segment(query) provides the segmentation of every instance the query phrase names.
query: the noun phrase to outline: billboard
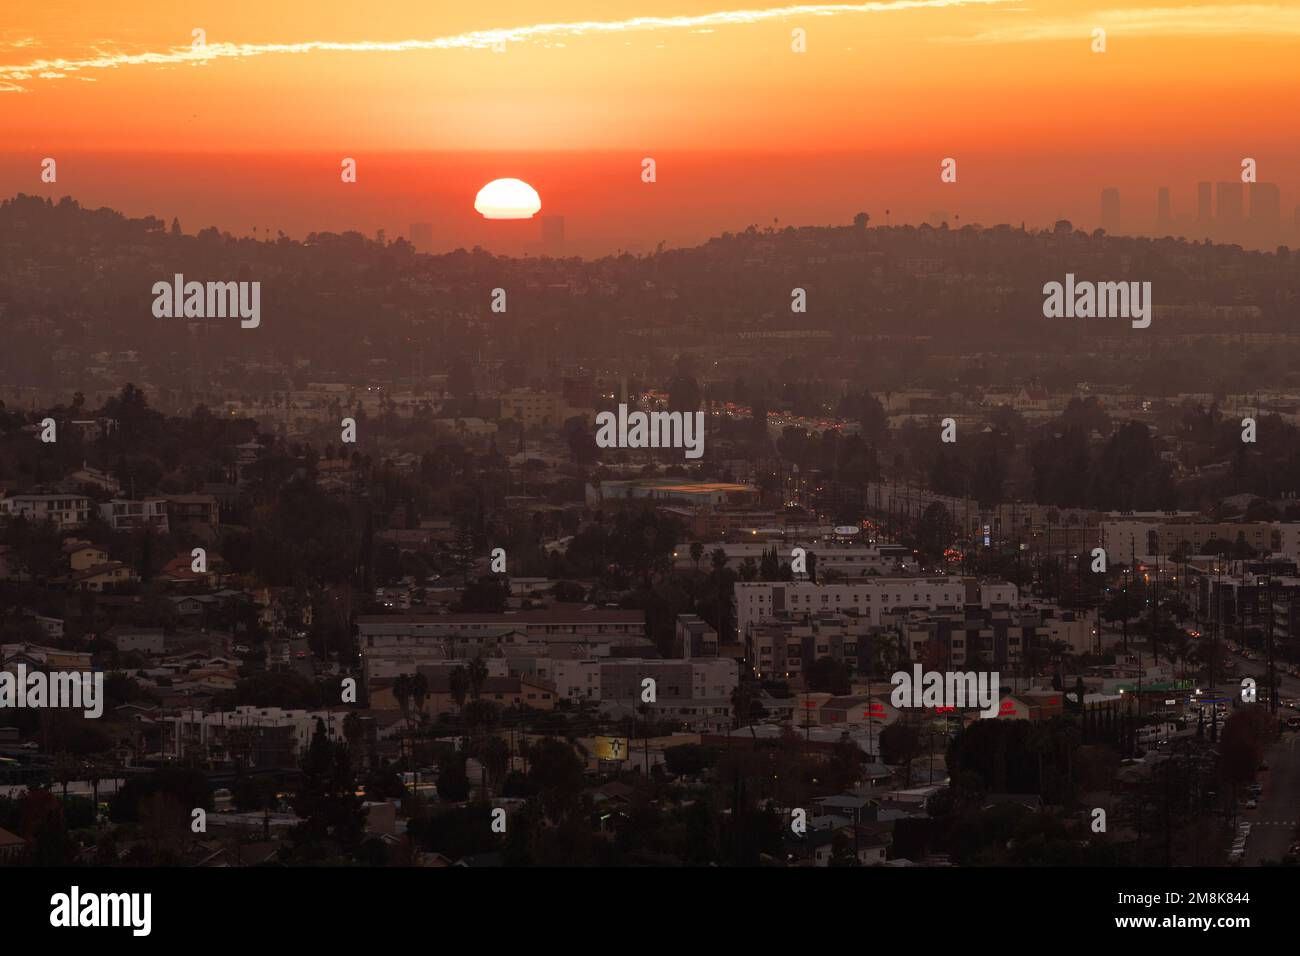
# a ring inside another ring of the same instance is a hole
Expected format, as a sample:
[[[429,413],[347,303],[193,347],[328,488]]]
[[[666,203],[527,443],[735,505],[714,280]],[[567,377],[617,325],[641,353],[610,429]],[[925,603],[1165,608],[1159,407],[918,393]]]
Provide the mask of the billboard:
[[[596,758],[600,760],[621,761],[627,759],[628,753],[628,739],[623,737],[601,736],[595,737]]]

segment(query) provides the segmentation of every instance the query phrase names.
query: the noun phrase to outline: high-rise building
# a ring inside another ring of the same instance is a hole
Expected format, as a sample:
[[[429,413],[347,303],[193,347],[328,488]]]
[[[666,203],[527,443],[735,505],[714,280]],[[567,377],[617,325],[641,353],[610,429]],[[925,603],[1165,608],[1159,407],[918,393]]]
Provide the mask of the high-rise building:
[[[1157,225],[1162,227],[1170,224],[1171,217],[1170,191],[1169,187],[1160,187],[1158,191],[1157,202],[1157,215],[1156,217]]]
[[[1240,223],[1243,219],[1244,205],[1244,196],[1243,183],[1231,181],[1215,183],[1215,200],[1216,222],[1221,226],[1227,226]]]
[[[1254,225],[1275,229],[1280,226],[1281,216],[1281,200],[1279,187],[1273,183],[1255,183],[1250,186],[1249,194],[1250,200],[1250,219]]]
[[[410,228],[410,237],[412,245],[419,251],[430,252],[432,245],[432,223],[413,223]]]
[[[1119,189],[1111,187],[1102,190],[1100,204],[1101,210],[1101,228],[1108,233],[1114,234],[1119,233],[1121,218]]]
[[[1197,220],[1198,224],[1209,225],[1212,221],[1212,195],[1211,182],[1198,182],[1197,187]]]

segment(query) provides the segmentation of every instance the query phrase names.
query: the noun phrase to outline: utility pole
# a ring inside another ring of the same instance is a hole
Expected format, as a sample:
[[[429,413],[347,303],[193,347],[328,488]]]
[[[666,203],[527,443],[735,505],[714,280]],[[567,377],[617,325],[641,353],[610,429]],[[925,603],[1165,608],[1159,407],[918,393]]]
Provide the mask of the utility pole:
[[[1218,743],[1218,707],[1217,694],[1214,690],[1214,674],[1218,660],[1218,633],[1219,623],[1223,618],[1223,555],[1220,554],[1213,567],[1218,582],[1214,586],[1214,612],[1213,649],[1210,653],[1210,742]]]
[[[1269,702],[1269,714],[1276,717],[1278,699],[1275,670],[1274,647],[1274,629],[1275,625],[1271,583],[1271,569],[1266,575],[1266,599],[1268,603],[1268,621],[1267,646],[1268,662],[1267,666]]]
[[[1165,843],[1165,867],[1172,867],[1172,847],[1169,770],[1173,757],[1172,753],[1164,762],[1164,791]]]
[[[1157,552],[1157,561],[1155,573],[1154,599],[1152,603],[1152,614],[1151,637],[1153,656],[1153,663],[1158,666],[1159,660],[1159,617],[1160,579],[1161,567],[1159,554]]]

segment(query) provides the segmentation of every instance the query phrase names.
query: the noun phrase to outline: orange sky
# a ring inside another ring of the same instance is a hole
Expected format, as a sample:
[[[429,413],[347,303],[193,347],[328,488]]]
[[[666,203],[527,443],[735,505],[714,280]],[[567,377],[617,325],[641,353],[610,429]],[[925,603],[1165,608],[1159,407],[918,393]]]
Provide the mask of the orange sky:
[[[647,198],[637,175],[640,156],[706,156],[677,166],[675,228],[700,236],[781,216],[784,221],[844,221],[844,203],[893,203],[896,217],[921,218],[934,209],[968,208],[964,221],[1072,214],[1087,220],[1103,185],[1129,186],[1133,208],[1153,206],[1156,184],[1189,194],[1195,179],[1233,179],[1241,156],[1257,158],[1261,180],[1280,183],[1288,220],[1300,168],[1293,110],[1300,93],[1300,4],[1237,5],[1005,0],[898,9],[793,8],[751,0],[512,0],[466,4],[403,0],[358,3],[333,0],[196,0],[169,9],[153,0],[10,4],[0,34],[0,191],[63,194],[140,213],[204,215],[231,231],[245,231],[269,209],[286,231],[380,225],[402,233],[411,219],[433,219],[445,194],[449,218],[492,175],[519,175],[540,188],[544,213],[560,213],[607,237],[624,231],[677,241],[632,214]],[[939,189],[936,162],[945,155],[959,158],[959,184]],[[356,156],[362,173],[356,188],[337,184],[337,161]],[[58,185],[39,183],[39,159],[65,156]],[[349,49],[277,52],[273,44],[344,43]],[[207,38],[211,58],[188,61],[195,27]],[[510,30],[504,53],[492,52],[480,31]],[[696,18],[685,23],[619,23],[643,16]],[[1090,30],[1107,29],[1107,52],[1092,53]],[[524,156],[553,190],[511,165]],[[793,29],[806,30],[807,53],[791,52]],[[405,40],[425,49],[366,49]],[[192,195],[200,178],[221,197]],[[856,164],[866,181],[850,199]],[[535,159],[547,151],[563,151],[563,162]],[[583,28],[535,28],[597,20]],[[430,213],[409,206],[427,196]],[[127,62],[148,53],[161,62]]]

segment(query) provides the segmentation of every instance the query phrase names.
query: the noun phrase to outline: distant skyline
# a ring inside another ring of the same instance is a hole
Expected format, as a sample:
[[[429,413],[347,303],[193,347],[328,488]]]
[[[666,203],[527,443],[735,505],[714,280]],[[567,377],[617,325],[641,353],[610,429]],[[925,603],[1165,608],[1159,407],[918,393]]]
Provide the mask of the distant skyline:
[[[473,196],[490,179],[516,176],[537,186],[544,214],[565,217],[566,247],[582,253],[690,244],[750,225],[843,223],[863,209],[875,220],[922,222],[939,209],[964,222],[1049,224],[1060,216],[1095,229],[1101,189],[1119,188],[1125,217],[1155,224],[1157,189],[1170,185],[1172,218],[1196,214],[1195,183],[1232,180],[1246,155],[1259,162],[1259,180],[1278,183],[1282,223],[1291,229],[1300,193],[1300,142],[1284,120],[1300,89],[1294,58],[1300,39],[1300,10],[1285,4],[1116,5],[1078,0],[1026,5],[1005,0],[885,0],[864,4],[779,5],[721,0],[668,0],[652,5],[622,0],[567,0],[545,6],[508,0],[457,8],[396,0],[377,13],[363,6],[199,0],[180,10],[134,0],[69,15],[61,3],[15,8],[0,31],[0,105],[7,135],[0,147],[0,196],[26,192],[181,220],[187,232],[211,225],[239,234],[355,229],[405,235],[412,222],[431,222],[434,249],[475,245],[517,252],[519,230],[485,228],[472,212]],[[49,155],[59,161],[58,183],[40,182],[40,161]],[[949,156],[959,163],[956,183],[939,183],[939,162]],[[658,162],[658,182],[641,183],[639,162],[648,155]],[[359,163],[355,185],[338,181],[344,156]],[[1093,52],[1095,28],[1106,30],[1106,52]]]
[[[1227,156],[1220,163],[1226,174],[1212,177],[1170,163],[1139,163],[1119,185],[1094,177],[1095,156],[970,156],[960,159],[958,184],[938,183],[938,161],[919,156],[842,153],[815,155],[661,153],[656,184],[641,184],[635,153],[534,154],[416,153],[358,155],[358,183],[339,187],[335,156],[281,153],[272,156],[117,153],[66,154],[59,159],[57,184],[39,182],[39,157],[0,156],[0,199],[22,192],[57,199],[68,194],[87,207],[109,206],[133,217],[177,218],[187,234],[211,226],[239,235],[306,237],[311,232],[357,230],[373,238],[381,228],[388,239],[411,236],[412,223],[427,224],[420,250],[438,252],[479,245],[496,253],[590,255],[694,245],[724,232],[766,227],[847,225],[858,210],[870,213],[872,225],[947,221],[952,228],[971,223],[1048,228],[1061,217],[1086,230],[1102,227],[1119,234],[1184,236],[1270,249],[1279,243],[1300,246],[1295,214],[1299,191],[1279,185],[1279,229],[1266,234],[1240,229],[1224,232],[1217,220],[1217,183],[1234,181]],[[487,181],[515,169],[541,193],[542,211],[532,220],[488,222],[471,208],[475,194]],[[1103,224],[1100,195],[1108,189],[1118,190],[1118,229]],[[542,219],[563,217],[564,241],[542,245]],[[1210,183],[1208,229],[1198,216],[1198,185]],[[1159,221],[1159,192],[1168,189],[1170,217],[1164,225]],[[1242,223],[1251,224],[1250,187],[1239,183],[1243,190]]]

